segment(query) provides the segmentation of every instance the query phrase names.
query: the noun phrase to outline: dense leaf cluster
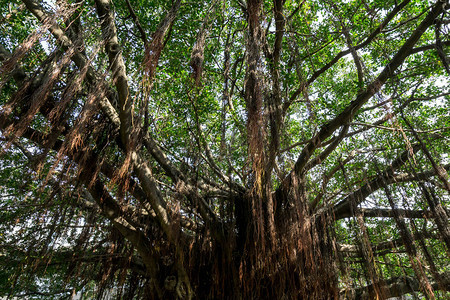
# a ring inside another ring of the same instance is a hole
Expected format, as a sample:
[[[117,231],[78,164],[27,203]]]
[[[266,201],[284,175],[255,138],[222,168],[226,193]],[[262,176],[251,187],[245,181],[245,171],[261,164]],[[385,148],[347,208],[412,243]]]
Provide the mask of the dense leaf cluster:
[[[147,299],[383,299],[408,295],[418,298],[447,299],[450,285],[449,255],[450,251],[449,207],[450,177],[449,4],[447,0],[305,0],[225,0],[203,1],[122,0],[0,1],[0,295],[30,299],[94,298]]]

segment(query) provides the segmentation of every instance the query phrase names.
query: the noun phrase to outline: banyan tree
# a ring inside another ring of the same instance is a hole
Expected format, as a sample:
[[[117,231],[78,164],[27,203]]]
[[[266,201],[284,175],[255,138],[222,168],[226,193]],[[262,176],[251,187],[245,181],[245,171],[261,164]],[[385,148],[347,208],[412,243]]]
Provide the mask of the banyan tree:
[[[449,227],[450,163],[450,5],[448,0],[218,0],[207,1],[163,0],[0,0],[0,297],[35,299],[294,299],[385,299],[405,296],[409,299],[447,299],[450,295],[450,231]]]

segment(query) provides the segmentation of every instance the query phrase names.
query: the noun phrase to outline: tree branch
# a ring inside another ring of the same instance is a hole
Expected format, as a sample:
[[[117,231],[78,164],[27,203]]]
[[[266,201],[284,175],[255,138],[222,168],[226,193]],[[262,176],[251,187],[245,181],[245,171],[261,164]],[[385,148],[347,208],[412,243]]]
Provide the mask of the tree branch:
[[[397,168],[393,167],[391,170],[387,169],[383,172],[376,176],[377,177],[349,195],[345,199],[341,201],[333,208],[336,220],[352,216],[351,211],[351,201],[355,201],[355,205],[362,203],[365,198],[377,190],[391,184],[421,180],[427,180],[429,177],[437,175],[436,170],[429,170],[414,174],[407,174],[405,173],[394,175],[393,170]],[[380,217],[392,217],[392,210],[376,209],[366,209],[367,216]],[[417,211],[417,213],[407,210],[399,210],[406,213],[404,217],[411,218],[427,218],[434,217],[427,212]],[[450,164],[444,166],[445,170],[450,170]],[[377,215],[378,212],[381,215]],[[421,214],[425,212],[425,215]]]
[[[376,79],[372,83],[367,86],[365,90],[358,95],[354,101],[337,116],[334,119],[323,125],[319,133],[314,136],[311,142],[304,148],[295,164],[294,169],[295,174],[300,174],[304,171],[304,167],[315,150],[324,140],[330,136],[339,128],[350,121],[361,107],[365,103],[376,93],[378,92],[387,80],[393,76],[395,71],[405,60],[413,47],[426,30],[432,25],[437,16],[439,16],[443,11],[443,5],[439,0],[436,5],[435,5],[425,18],[406,41]]]
[[[427,218],[425,219],[433,218],[432,212],[428,211],[421,210],[403,209],[398,208],[394,209],[378,208],[360,208],[359,211],[366,217],[375,217],[390,218],[394,218],[394,214],[398,214],[405,218]]]
[[[103,38],[105,42],[105,49],[109,58],[109,65],[113,80],[118,94],[119,104],[120,134],[122,142],[125,146],[126,152],[130,151],[133,127],[132,120],[132,102],[129,96],[129,90],[125,64],[121,52],[122,51],[118,40],[116,28],[114,20],[114,15],[111,8],[112,4],[109,0],[95,0],[98,15],[100,20]]]
[[[421,291],[420,283],[418,279],[406,276],[404,277],[400,277],[384,280],[386,285],[385,287],[390,297],[400,297],[405,294]],[[377,299],[374,287],[376,285],[372,284],[367,286],[351,289],[342,289],[340,292],[340,296],[344,298],[357,299]],[[440,277],[443,278],[444,284],[440,284],[434,281],[430,280],[429,281],[433,289],[439,290],[442,285],[445,289],[444,291],[450,291],[450,275],[448,272],[440,274]]]
[[[145,32],[142,26],[139,21],[139,19],[136,14],[129,0],[126,0],[127,7],[134,22],[140,34],[145,47],[148,45],[148,40]]]
[[[332,208],[336,218],[337,219],[343,218],[342,216],[347,216],[351,215],[352,205],[357,205],[361,203],[364,199],[372,193],[385,185],[389,182],[394,178],[394,171],[402,166],[408,159],[411,154],[410,149],[406,150],[399,156],[383,171],[378,174],[375,178],[347,196],[344,200],[341,201]],[[421,148],[417,144],[412,147],[412,151],[416,151]]]
[[[379,251],[388,250],[395,248],[401,247],[405,243],[404,239],[400,238],[397,239],[383,242],[377,243],[379,244],[372,245],[372,250],[374,253]],[[356,245],[350,244],[338,244],[338,250],[343,252],[356,253],[361,251],[360,247]],[[418,240],[426,238],[436,238],[436,237],[428,232],[423,233],[423,232],[419,233],[414,234],[414,240]],[[364,213],[363,210],[362,213]]]
[[[397,6],[387,15],[385,19],[371,34],[365,41],[353,47],[354,50],[358,50],[366,46],[372,42],[378,34],[380,34],[382,31],[393,18],[411,1],[409,0],[405,0]],[[340,52],[336,55],[334,59],[313,74],[308,81],[308,85],[315,81],[319,76],[330,68],[336,63],[343,57],[351,53],[352,49],[348,49]]]

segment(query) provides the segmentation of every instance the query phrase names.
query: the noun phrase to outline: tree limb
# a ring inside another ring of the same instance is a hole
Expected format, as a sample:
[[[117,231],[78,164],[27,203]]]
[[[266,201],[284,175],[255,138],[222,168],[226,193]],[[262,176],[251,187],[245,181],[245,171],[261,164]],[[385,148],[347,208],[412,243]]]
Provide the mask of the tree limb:
[[[304,171],[304,167],[315,150],[324,140],[330,136],[339,128],[350,121],[361,107],[365,103],[376,93],[378,92],[387,80],[393,76],[395,71],[405,60],[413,47],[426,30],[432,25],[437,16],[439,16],[443,11],[443,4],[439,1],[432,9],[425,18],[406,41],[376,79],[362,92],[341,113],[332,120],[323,125],[319,133],[315,135],[310,143],[304,148],[295,164],[294,169],[295,174],[300,174]]]
[[[336,220],[352,216],[351,209],[351,201],[355,201],[355,205],[362,203],[366,197],[381,188],[391,184],[421,180],[425,180],[432,176],[438,175],[435,170],[428,170],[415,174],[405,174],[407,173],[397,174],[393,174],[394,166],[391,170],[387,169],[378,175],[371,181],[349,195],[333,207]],[[366,209],[367,216],[379,217],[391,217],[392,210],[374,209]],[[420,218],[424,217],[426,218],[431,217],[427,211],[425,215],[421,215],[421,211],[414,212],[406,210],[401,210],[405,213],[405,217],[412,218]],[[450,169],[450,164],[448,164],[443,167],[448,170]],[[407,215],[409,211],[410,215]],[[378,212],[381,215],[377,215]]]
[[[405,294],[421,291],[420,287],[420,283],[418,279],[407,276],[403,277],[399,277],[385,280],[386,285],[385,287],[390,297],[400,297]],[[369,285],[352,289],[342,289],[340,292],[340,297],[348,299],[376,299],[377,297],[374,288],[374,283]],[[444,291],[450,291],[450,273],[444,273],[439,275],[443,279],[444,283],[442,286],[446,288]],[[430,283],[434,290],[439,290],[441,285],[435,281],[429,280]]]

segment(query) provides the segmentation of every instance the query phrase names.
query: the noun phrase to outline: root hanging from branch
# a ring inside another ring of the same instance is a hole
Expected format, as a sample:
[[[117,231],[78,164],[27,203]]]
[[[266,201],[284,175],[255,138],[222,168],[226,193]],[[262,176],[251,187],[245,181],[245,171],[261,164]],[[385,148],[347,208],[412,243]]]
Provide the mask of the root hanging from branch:
[[[208,37],[212,24],[211,16],[215,14],[216,7],[217,1],[214,1],[205,17],[197,35],[196,41],[192,50],[190,59],[191,75],[194,81],[194,86],[199,87],[202,76],[205,46],[206,38]]]

